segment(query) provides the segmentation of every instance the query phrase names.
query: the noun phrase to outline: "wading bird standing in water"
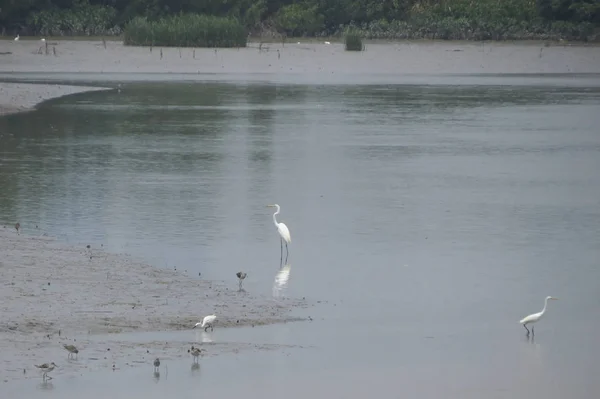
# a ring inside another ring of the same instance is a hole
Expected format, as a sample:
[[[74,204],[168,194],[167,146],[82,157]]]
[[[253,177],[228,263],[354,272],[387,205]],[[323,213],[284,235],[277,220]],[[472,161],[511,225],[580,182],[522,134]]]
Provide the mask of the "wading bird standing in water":
[[[547,296],[545,299],[544,306],[540,312],[529,315],[522,319],[519,323],[522,324],[527,331],[527,336],[529,336],[530,332],[526,325],[530,324],[533,324],[540,320],[545,314],[547,308],[548,300],[557,300],[559,299],[551,296]],[[532,335],[534,335],[534,326],[532,325],[531,330]]]
[[[65,349],[69,352],[68,357],[69,359],[74,353],[77,357],[78,352],[79,352],[77,348],[73,345],[63,345]]]
[[[55,367],[59,367],[53,362],[49,363],[51,364],[45,363],[41,365],[35,365],[35,366],[42,374],[43,379],[46,380],[46,378],[51,379],[49,380],[53,379],[47,375],[49,373],[54,370]]]
[[[153,366],[154,364],[154,371],[157,372],[159,370],[160,362],[159,358],[156,358],[154,361]]]
[[[201,350],[200,348],[196,348],[193,346],[192,345],[191,350],[188,350],[188,354],[189,352],[193,357],[195,363],[199,362],[198,361],[198,358],[201,354]]]
[[[20,227],[20,223],[17,222],[15,225],[15,228],[18,234],[20,234],[19,231]]]
[[[288,246],[291,242],[290,232],[287,226],[282,222],[278,224],[276,217],[280,212],[280,207],[277,203],[272,205],[267,205],[267,207],[273,207],[277,209],[273,216],[273,221],[275,225],[280,236],[281,251],[280,260],[280,264],[283,264],[283,259],[282,255],[283,251],[283,240],[286,244],[286,257],[285,262],[287,265],[288,254],[289,256]]]
[[[239,289],[241,292],[242,288],[242,284],[244,279],[246,278],[247,274],[248,273],[243,272],[239,271],[241,272],[237,272],[236,275],[238,277],[239,281]]]
[[[213,325],[216,319],[216,315],[212,314],[214,315],[209,315],[203,318],[203,320],[200,324],[200,322],[196,323],[194,327],[192,328],[195,328],[199,326],[203,329],[204,327],[205,333],[210,326],[212,332],[213,330]]]

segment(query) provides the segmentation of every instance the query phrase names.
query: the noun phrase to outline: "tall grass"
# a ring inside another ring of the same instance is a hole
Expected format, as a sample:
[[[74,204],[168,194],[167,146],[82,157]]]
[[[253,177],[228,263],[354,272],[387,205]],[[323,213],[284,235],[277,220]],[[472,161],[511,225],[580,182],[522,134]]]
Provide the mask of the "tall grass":
[[[360,51],[364,50],[364,46],[362,40],[361,33],[358,29],[350,28],[346,30],[344,35],[345,51]]]
[[[154,21],[141,17],[136,17],[127,24],[124,30],[124,45],[179,47],[245,47],[247,43],[247,34],[243,25],[235,19],[197,14],[180,14]]]

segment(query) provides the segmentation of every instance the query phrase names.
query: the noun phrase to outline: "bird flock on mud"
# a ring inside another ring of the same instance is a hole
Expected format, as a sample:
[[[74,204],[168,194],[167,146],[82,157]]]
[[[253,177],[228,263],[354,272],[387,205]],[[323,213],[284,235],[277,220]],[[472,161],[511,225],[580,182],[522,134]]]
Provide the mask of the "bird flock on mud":
[[[276,208],[273,218],[274,224],[280,237],[280,266],[282,265],[283,259],[283,247],[285,243],[286,253],[285,261],[287,262],[289,253],[288,246],[291,242],[291,238],[289,229],[286,224],[277,221],[277,216],[280,212],[281,208],[277,203],[266,207]],[[207,333],[210,328],[210,332],[214,331],[214,325],[217,319],[215,313],[204,317],[201,322],[196,322],[192,329],[199,327]],[[53,362],[34,365],[41,374],[44,381],[53,379],[48,374],[59,367]],[[193,357],[193,367],[198,367],[198,359],[206,350],[192,346],[186,351]],[[71,344],[64,344],[63,347],[68,353],[68,359],[76,359],[79,352],[78,348]],[[238,280],[239,291],[243,291],[242,285],[247,276],[246,272],[240,271],[235,274]],[[153,362],[155,378],[159,376],[159,371],[161,363],[158,357]],[[19,235],[20,233],[20,223],[16,223],[14,227]],[[86,248],[90,251],[90,244]],[[113,369],[116,367],[113,364]]]
[[[280,212],[281,208],[277,203],[266,207],[277,208],[273,215],[273,222],[280,237],[280,265],[283,265],[283,248],[285,244],[286,252],[285,262],[287,263],[289,253],[288,246],[291,242],[291,238],[289,228],[283,223],[277,221],[277,216]],[[551,296],[547,296],[544,301],[544,305],[541,311],[536,313],[531,314],[518,321],[525,328],[527,337],[535,335],[534,324],[540,321],[546,313],[548,301],[559,299]],[[199,327],[206,332],[210,329],[211,332],[214,331],[214,326],[217,320],[216,314],[212,314],[204,317],[201,322],[196,322],[192,329]],[[48,374],[58,367],[54,362],[34,365],[41,374],[44,381],[52,379]],[[193,357],[193,367],[198,367],[198,360],[204,350],[203,349],[192,346],[187,352]],[[68,351],[68,358],[77,358],[79,351],[74,345],[63,345],[64,349]],[[243,290],[242,285],[247,276],[247,272],[239,271],[235,274],[238,279],[239,291]],[[156,358],[153,362],[155,377],[159,376],[160,359]],[[16,234],[20,234],[20,223],[15,223]],[[528,326],[532,327],[529,330]]]

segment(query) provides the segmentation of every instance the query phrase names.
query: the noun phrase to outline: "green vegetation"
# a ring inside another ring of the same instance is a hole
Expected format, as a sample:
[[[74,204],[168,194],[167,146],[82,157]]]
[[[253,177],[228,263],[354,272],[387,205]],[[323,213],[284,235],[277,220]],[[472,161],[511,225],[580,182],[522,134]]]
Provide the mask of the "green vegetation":
[[[129,43],[146,43],[153,40],[161,40],[178,45],[182,41],[188,43],[202,40],[213,45],[236,42],[238,25],[254,35],[284,38],[288,36],[343,36],[349,27],[355,28],[363,39],[383,38],[388,39],[456,39],[479,40],[539,39],[596,40],[600,37],[600,0],[325,0],[49,0],[7,0],[0,5],[0,29],[4,34],[17,35],[120,35],[125,27],[128,31]],[[185,27],[169,28],[166,21],[190,24]],[[211,24],[203,27],[211,33],[199,34],[199,28],[202,23]],[[211,19],[207,16],[227,18],[223,20]],[[192,20],[191,14],[203,19]]]
[[[196,47],[245,47],[247,39],[246,31],[243,25],[234,18],[210,16],[198,14],[182,14],[166,17],[155,21],[149,20],[145,17],[136,17],[126,25],[124,32],[124,41],[125,45]]]
[[[344,36],[345,50],[348,51],[360,51],[364,50],[364,48],[360,31],[354,28],[350,28],[345,32]]]

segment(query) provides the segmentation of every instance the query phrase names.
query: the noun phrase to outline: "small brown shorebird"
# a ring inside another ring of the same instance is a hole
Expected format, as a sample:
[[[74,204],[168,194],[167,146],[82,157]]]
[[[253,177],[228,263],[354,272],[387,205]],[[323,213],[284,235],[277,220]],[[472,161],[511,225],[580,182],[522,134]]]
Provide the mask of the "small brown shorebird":
[[[20,227],[20,223],[17,222],[15,225],[15,228],[18,234],[20,234],[19,231]]]
[[[49,373],[54,370],[55,367],[59,367],[53,362],[49,363],[51,364],[46,363],[39,365],[35,365],[35,366],[42,374],[43,379],[46,380],[46,378],[51,379],[49,380],[53,379],[47,375]]]
[[[238,277],[239,281],[239,289],[241,292],[242,288],[243,280],[247,277],[247,273],[240,271],[241,272],[237,272],[236,275]]]
[[[63,345],[65,349],[69,352],[68,357],[69,359],[73,354],[77,356],[77,355],[79,351],[74,345]]]
[[[159,358],[156,358],[154,361],[154,371],[157,372],[159,370],[160,362]]]
[[[193,346],[192,345],[191,350],[188,350],[188,354],[189,353],[193,356],[194,360],[194,362],[198,363],[198,358],[201,354],[202,349],[198,348],[196,348]]]

